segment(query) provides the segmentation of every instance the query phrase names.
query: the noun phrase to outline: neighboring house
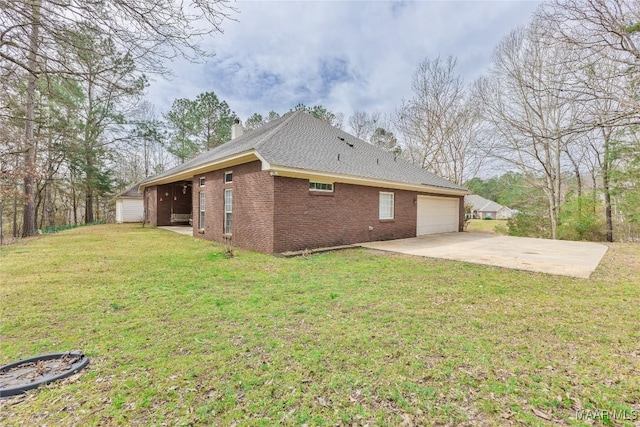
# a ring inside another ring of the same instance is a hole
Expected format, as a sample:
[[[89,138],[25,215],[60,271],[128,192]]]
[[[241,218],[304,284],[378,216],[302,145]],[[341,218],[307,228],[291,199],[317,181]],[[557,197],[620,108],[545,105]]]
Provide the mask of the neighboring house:
[[[510,219],[514,214],[512,210],[493,201],[484,198],[478,195],[467,195],[465,198],[465,204],[471,205],[471,211],[469,215],[470,218],[479,219],[489,218],[496,219]]]
[[[116,201],[116,223],[141,222],[144,213],[143,196],[138,190],[139,188],[139,183],[116,195],[115,199]]]
[[[139,186],[145,201],[145,218],[154,226],[170,225],[180,219],[191,217],[194,236],[268,253],[275,253],[372,241],[413,237],[425,234],[462,231],[464,219],[463,198],[467,190],[340,130],[299,110],[243,135],[239,124],[232,127],[232,140],[162,174],[142,182]]]

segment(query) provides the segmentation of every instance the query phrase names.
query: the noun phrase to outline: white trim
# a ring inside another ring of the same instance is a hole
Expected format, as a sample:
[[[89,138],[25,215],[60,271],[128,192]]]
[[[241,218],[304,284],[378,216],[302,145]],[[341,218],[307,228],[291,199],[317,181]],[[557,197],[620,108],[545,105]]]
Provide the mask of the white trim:
[[[263,171],[267,171],[271,170],[271,166],[258,151],[254,151],[255,156],[260,160],[262,165],[261,168]]]
[[[451,189],[434,186],[403,183],[392,181],[381,180],[370,178],[316,171],[271,165],[270,171],[272,176],[279,176],[306,179],[312,181],[324,181],[344,183],[373,187],[396,189],[439,194],[461,196],[471,193],[466,190],[461,190]]]
[[[236,165],[250,162],[251,161],[260,160],[256,154],[255,150],[252,150],[228,156],[218,160],[208,163],[174,174],[169,175],[140,184],[139,191],[149,187],[192,178],[197,175],[212,171],[230,167]]]
[[[262,161],[261,170],[271,172],[271,176],[280,176],[305,179],[314,181],[337,182],[373,187],[378,187],[413,191],[449,195],[463,196],[472,193],[467,190],[460,190],[428,185],[413,184],[334,173],[274,165],[269,164],[254,148],[245,152],[230,156],[172,175],[167,176],[146,182],[140,185],[139,190],[142,194],[144,188],[191,178],[199,174],[257,160]]]

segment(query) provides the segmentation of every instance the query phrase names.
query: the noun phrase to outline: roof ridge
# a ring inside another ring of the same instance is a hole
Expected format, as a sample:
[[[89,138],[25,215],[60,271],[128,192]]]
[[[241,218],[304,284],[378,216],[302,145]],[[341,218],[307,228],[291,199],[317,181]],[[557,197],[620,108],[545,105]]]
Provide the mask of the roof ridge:
[[[280,123],[275,126],[272,130],[268,132],[260,139],[254,144],[253,149],[256,150],[265,143],[275,134],[287,123],[294,117],[299,113],[305,113],[299,110],[298,111],[294,111],[289,114],[284,115],[279,119],[283,119]]]

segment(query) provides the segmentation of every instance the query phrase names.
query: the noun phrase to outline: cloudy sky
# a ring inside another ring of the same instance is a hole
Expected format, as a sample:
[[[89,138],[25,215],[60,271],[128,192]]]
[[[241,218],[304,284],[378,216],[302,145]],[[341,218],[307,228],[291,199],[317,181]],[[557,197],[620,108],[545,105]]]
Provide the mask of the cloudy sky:
[[[173,63],[175,77],[170,80],[157,79],[150,84],[148,98],[160,113],[165,112],[175,98],[193,98],[204,91],[213,91],[222,99],[226,100],[243,121],[254,112],[265,114],[272,110],[283,113],[301,102],[307,105],[321,104],[334,112],[342,112],[346,119],[355,111],[392,113],[402,100],[412,97],[411,84],[412,75],[419,63],[426,58],[453,56],[458,58],[458,70],[468,83],[485,72],[496,44],[513,29],[528,22],[538,1],[419,1],[393,2],[371,1],[237,1],[237,21],[227,21],[223,26],[226,33],[217,35],[206,43],[217,55],[202,64]]]

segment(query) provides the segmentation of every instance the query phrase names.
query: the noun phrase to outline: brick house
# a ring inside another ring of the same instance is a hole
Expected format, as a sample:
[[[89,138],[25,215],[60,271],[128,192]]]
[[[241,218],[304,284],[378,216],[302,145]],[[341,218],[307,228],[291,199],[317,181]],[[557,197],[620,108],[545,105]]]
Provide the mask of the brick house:
[[[465,205],[469,205],[470,211],[467,215],[469,218],[478,219],[509,219],[513,217],[514,213],[510,208],[501,205],[491,200],[482,197],[478,195],[467,195],[465,198]]]
[[[419,235],[463,230],[465,189],[396,157],[303,112],[297,111],[286,115],[255,130],[242,134],[240,125],[234,125],[232,140],[140,184],[140,190],[144,195],[145,218],[153,225],[191,224],[194,236],[268,253],[275,253],[380,240],[405,238]]]

